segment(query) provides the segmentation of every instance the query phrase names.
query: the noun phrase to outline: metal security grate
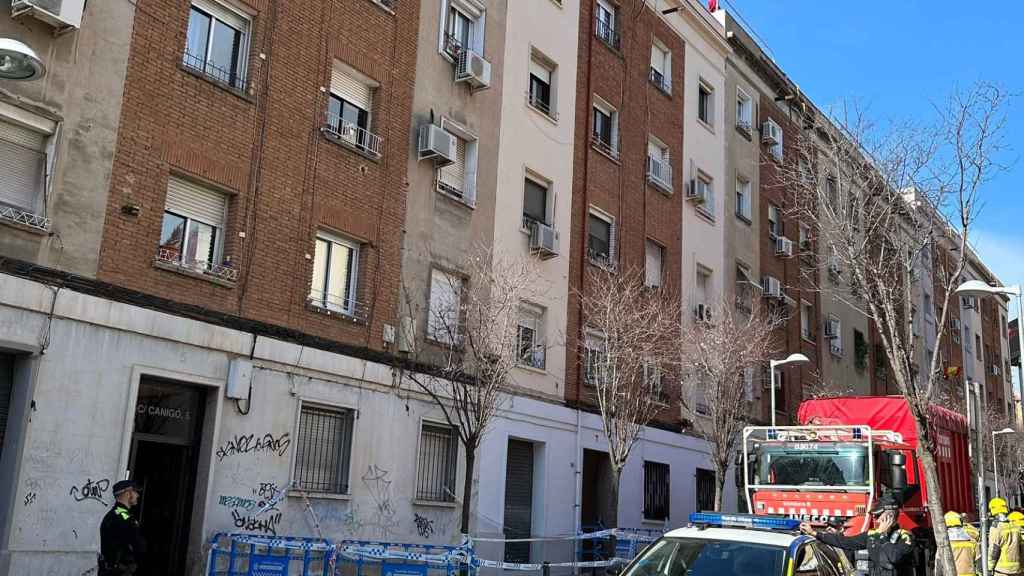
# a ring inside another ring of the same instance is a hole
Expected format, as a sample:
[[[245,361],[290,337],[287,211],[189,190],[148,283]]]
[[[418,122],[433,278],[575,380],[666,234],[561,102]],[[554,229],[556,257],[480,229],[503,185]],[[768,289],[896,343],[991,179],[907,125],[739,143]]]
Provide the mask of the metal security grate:
[[[302,406],[300,419],[294,479],[297,487],[307,491],[340,494],[347,494],[350,489],[348,485],[354,413],[350,410],[325,408],[313,406]]]
[[[696,470],[696,511],[709,511],[714,509],[715,481],[715,471],[698,468]]]
[[[454,502],[457,461],[457,439],[454,428],[443,425],[424,423],[422,429],[419,453],[416,498],[420,500],[442,502]]]
[[[656,462],[644,462],[644,518],[652,520],[666,520],[669,516],[669,474],[670,468],[668,464]]]

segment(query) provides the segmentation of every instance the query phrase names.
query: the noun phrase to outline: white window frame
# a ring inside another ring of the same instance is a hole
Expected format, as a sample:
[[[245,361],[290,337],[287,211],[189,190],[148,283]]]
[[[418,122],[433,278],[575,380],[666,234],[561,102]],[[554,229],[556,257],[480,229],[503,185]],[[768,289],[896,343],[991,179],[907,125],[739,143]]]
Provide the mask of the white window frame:
[[[558,92],[557,87],[558,73],[558,66],[556,62],[534,47],[531,47],[529,63],[530,67],[527,74],[527,103],[532,109],[536,110],[552,120],[558,121]],[[548,109],[545,110],[541,107],[534,104],[530,97],[529,82],[529,76],[532,75],[532,68],[534,65],[546,71],[548,75],[549,96]]]
[[[580,372],[581,380],[585,386],[595,386],[592,380],[592,375],[588,373],[590,368],[590,356],[593,354],[607,355],[607,339],[605,335],[596,330],[590,329],[586,329],[584,333],[583,352],[583,364]]]
[[[7,103],[0,101],[0,119],[6,122],[39,134],[43,140],[43,148],[39,152],[44,155],[42,167],[43,171],[40,189],[35,191],[35,197],[32,206],[23,206],[12,203],[0,203],[0,218],[43,230],[50,230],[50,219],[45,216],[47,212],[46,199],[52,189],[53,176],[59,125],[56,121],[43,117]]]
[[[834,323],[835,327],[835,334],[830,338],[829,345],[830,353],[834,356],[840,358],[842,357],[844,352],[842,334],[843,329],[841,319],[837,316],[830,314],[827,320],[830,323]]]
[[[426,321],[427,338],[436,343],[448,346],[462,346],[462,311],[463,295],[466,288],[466,282],[464,278],[455,273],[434,267],[431,271],[430,278],[430,287],[428,291],[427,322]],[[452,310],[435,310],[434,274],[442,275],[454,292],[454,301],[450,303],[439,303],[439,305],[450,305]],[[451,331],[451,327],[439,324],[438,316],[442,313],[447,315],[453,312],[456,316],[455,320],[454,335]]]
[[[614,35],[618,30],[618,8],[605,0],[597,0],[597,8],[594,14],[594,19],[595,33],[597,37],[608,44],[611,44],[614,40]],[[609,29],[606,33],[611,37],[606,39],[601,30],[597,27],[597,23],[601,21],[599,17],[602,10],[609,14],[608,23]]]
[[[593,103],[592,108],[600,111],[610,117],[610,139],[609,150],[606,150],[612,157],[617,159],[619,155],[619,114],[617,109],[609,103],[595,94],[593,97]],[[604,145],[596,136],[596,126],[591,129],[592,135],[592,139],[596,142],[599,149],[604,150]],[[591,122],[593,122],[593,112],[591,112]]]
[[[753,310],[754,295],[753,291],[757,285],[751,280],[752,276],[751,267],[745,263],[737,260],[735,270],[736,277],[735,298],[735,304],[736,308],[744,312],[749,313]]]
[[[802,250],[805,245],[809,246],[811,241],[811,233],[810,228],[805,222],[799,222],[799,236],[798,238],[799,242],[798,247]]]
[[[441,117],[441,128],[463,142],[465,152],[463,161],[464,169],[461,197],[448,189],[442,182],[441,174],[445,167],[439,167],[435,169],[435,187],[436,191],[471,208],[475,207],[477,192],[477,184],[479,145],[479,140],[476,134],[461,124],[447,117]]]
[[[534,304],[524,302],[520,304],[517,325],[516,341],[517,345],[517,365],[531,370],[546,371],[546,347],[544,335],[545,331],[546,310],[542,307]],[[521,343],[520,328],[526,328],[533,331],[533,340],[531,344],[532,354],[531,361],[526,361],[518,354]],[[539,363],[537,360],[539,355]]]
[[[671,151],[669,146],[653,135],[648,135],[647,157],[656,160],[663,168],[660,177],[655,178],[651,167],[650,160],[648,161],[647,172],[649,180],[664,191],[671,192],[673,188],[672,179]],[[657,149],[658,158],[653,158],[651,147]]]
[[[715,103],[715,89],[713,85],[701,77],[698,82],[697,115],[698,122],[713,132],[714,130],[716,116]],[[700,109],[701,91],[707,92],[707,102],[705,108],[707,112],[707,118],[701,118]]]
[[[736,174],[736,216],[748,224],[752,223],[752,181],[741,174]]]
[[[212,218],[197,217],[194,213],[190,214],[168,208],[166,195],[161,221],[163,227],[163,219],[168,213],[185,220],[185,228],[180,252],[175,260],[168,259],[163,248],[158,244],[157,260],[162,262],[202,272],[209,272],[215,275],[223,269],[222,264],[224,260],[224,246],[226,235],[229,201],[228,195],[222,191],[212,187],[198,183],[190,179],[171,174],[168,178],[168,183],[165,189],[169,197],[172,181],[184,182],[191,186],[200,189],[211,197],[216,196],[223,201],[224,210],[220,221],[216,221]],[[213,253],[210,260],[204,264],[199,259],[187,263],[184,258],[189,249],[189,239],[191,235],[192,223],[199,223],[210,227],[214,229],[213,244]]]
[[[445,421],[426,418],[421,418],[420,423],[417,446],[416,467],[416,480],[414,496],[414,502],[425,502],[454,503],[457,499],[456,490],[457,490],[460,444],[457,430]],[[451,439],[452,445],[449,449],[453,460],[450,470],[444,472],[447,476],[450,472],[449,480],[451,484],[449,493],[440,499],[422,497],[420,493],[420,483],[422,479],[422,459],[424,455],[423,451],[425,447],[424,438],[424,430],[427,427],[450,429],[452,434]]]
[[[784,132],[782,127],[776,122],[770,118],[765,121],[776,127],[779,137],[777,143],[769,146],[769,152],[774,159],[779,162],[783,162],[784,146]]]
[[[652,41],[651,58],[651,70],[661,74],[663,85],[657,85],[658,88],[667,93],[671,93],[672,87],[672,52],[661,42],[656,38]],[[650,74],[651,81],[654,81],[654,75]]]
[[[777,206],[770,204],[768,207],[768,234],[770,239],[774,240],[783,234],[781,215],[781,211]]]
[[[588,259],[592,264],[613,270],[617,260],[616,235],[616,221],[615,217],[592,205],[588,211],[586,235]],[[589,247],[589,221],[590,215],[603,220],[609,224],[609,248],[606,263],[592,256]]]
[[[659,288],[663,286],[664,278],[665,254],[666,250],[663,245],[649,238],[645,239],[645,286],[652,288]],[[651,265],[656,259],[657,265],[656,271],[651,269]]]
[[[812,304],[805,300],[800,300],[800,316],[801,338],[804,340],[812,342],[814,338],[813,329],[815,323],[814,316],[814,309]]]
[[[697,210],[713,221],[715,218],[715,209],[714,180],[712,176],[697,168],[694,182],[698,189],[698,196],[704,197],[704,201],[696,205]]]
[[[521,197],[523,204],[523,217],[521,231],[529,233],[531,230],[525,214],[525,204],[526,200],[525,195],[526,191],[525,186],[525,181],[529,180],[538,185],[546,189],[545,206],[545,217],[541,224],[552,227],[555,225],[554,218],[555,212],[554,208],[556,204],[553,181],[528,168],[524,171],[524,184],[523,193]]]
[[[470,50],[484,58],[484,39],[486,24],[486,7],[480,2],[476,0],[441,0],[440,5],[440,25],[438,47],[438,53],[450,61],[454,62],[454,58],[445,50],[449,8],[453,8],[463,14],[472,23],[471,40],[471,46],[461,48]]]
[[[215,0],[190,0],[189,5],[189,16],[193,5],[203,11],[213,19],[219,21],[233,29],[236,27],[218,14],[226,13],[237,18],[244,23],[244,29],[238,30],[241,36],[238,55],[237,70],[233,72],[240,80],[243,86],[239,87],[232,86],[233,89],[244,89],[248,82],[248,63],[252,30],[252,15],[246,13],[228,3]],[[217,78],[207,73],[206,66],[209,62],[210,49],[214,40],[212,21],[208,34],[206,52],[206,59],[203,63],[202,74],[208,77]],[[187,64],[190,68],[195,69]]]
[[[317,307],[342,313],[351,316],[356,314],[359,280],[360,242],[323,230],[318,230],[315,236],[314,245],[314,256],[317,241],[323,240],[330,244],[343,246],[352,251],[352,263],[347,284],[348,292],[351,296],[345,306],[340,306],[327,301],[327,294],[326,287],[320,289],[312,287],[312,280],[316,275],[316,262],[315,255],[313,263],[314,269],[310,280],[311,284],[309,299],[311,304]],[[325,283],[329,285],[331,270],[329,255],[325,262],[324,279]],[[322,299],[315,299],[312,293],[315,290],[322,293]],[[334,250],[333,245],[329,249]]]
[[[749,93],[741,87],[737,86],[736,126],[736,127],[744,131],[749,135],[753,128],[753,100]]]
[[[698,262],[695,266],[694,286],[693,299],[694,308],[702,304],[706,310],[709,305],[709,300],[713,298],[714,289],[713,280],[714,282],[713,269],[705,265]]]

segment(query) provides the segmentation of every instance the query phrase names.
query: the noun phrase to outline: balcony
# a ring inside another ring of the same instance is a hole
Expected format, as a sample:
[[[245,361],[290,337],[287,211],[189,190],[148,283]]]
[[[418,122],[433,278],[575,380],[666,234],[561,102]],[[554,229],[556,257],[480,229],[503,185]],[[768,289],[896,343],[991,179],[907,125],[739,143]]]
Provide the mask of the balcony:
[[[543,98],[538,94],[534,92],[527,92],[527,101],[528,105],[547,116],[553,120],[557,120],[558,116],[556,111],[552,110],[550,100],[549,98]]]
[[[618,144],[612,141],[609,135],[603,135],[598,132],[593,132],[591,139],[592,145],[597,149],[611,158],[615,160],[619,160]]]
[[[327,137],[372,159],[379,159],[382,153],[383,138],[373,133],[334,114],[329,114],[327,123],[322,130]]]
[[[672,168],[670,163],[664,160],[648,156],[647,161],[647,180],[655,186],[667,193],[671,194],[673,190],[672,181]]]
[[[463,49],[461,42],[456,37],[449,33],[445,33],[443,41],[443,49],[445,54],[457,61]]]
[[[28,212],[9,206],[0,205],[0,219],[20,225],[39,232],[49,232],[52,221],[47,217]]]
[[[670,83],[663,73],[657,70],[652,67],[650,70],[649,78],[652,83],[663,92],[667,94],[671,94],[671,85]]]
[[[619,51],[621,46],[621,39],[619,31],[613,25],[598,19],[596,20],[595,35],[604,43],[615,51]]]
[[[204,260],[195,260],[190,262],[182,258],[182,254],[177,250],[165,248],[159,248],[155,259],[158,266],[167,269],[184,273],[188,275],[200,275],[232,284],[237,281],[238,270],[232,266],[215,264]]]
[[[182,58],[182,64],[185,68],[194,72],[214,82],[225,86],[237,92],[244,92],[246,85],[246,80],[244,74],[239,74],[238,71],[217,66],[213,62],[205,60],[200,56],[185,52]]]
[[[364,303],[356,301],[354,298],[346,298],[342,295],[333,294],[322,291],[318,291],[310,295],[307,300],[308,304],[313,311],[331,316],[337,314],[358,322],[365,322],[368,316],[368,306]]]

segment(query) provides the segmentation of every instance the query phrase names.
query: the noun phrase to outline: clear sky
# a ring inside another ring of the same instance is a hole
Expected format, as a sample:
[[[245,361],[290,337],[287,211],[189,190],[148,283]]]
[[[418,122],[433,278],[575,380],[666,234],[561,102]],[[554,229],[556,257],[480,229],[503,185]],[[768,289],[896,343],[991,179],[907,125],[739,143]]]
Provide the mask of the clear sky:
[[[846,98],[859,101],[878,122],[909,117],[928,119],[933,103],[943,98],[956,85],[966,86],[979,80],[996,82],[1017,96],[1010,103],[1006,140],[1013,149],[1011,169],[983,189],[984,208],[970,240],[987,264],[1004,284],[1024,284],[1024,81],[1024,0],[973,2],[946,0],[895,0],[871,2],[852,0],[721,0],[722,7],[740,15],[768,47],[779,66],[822,108]]]

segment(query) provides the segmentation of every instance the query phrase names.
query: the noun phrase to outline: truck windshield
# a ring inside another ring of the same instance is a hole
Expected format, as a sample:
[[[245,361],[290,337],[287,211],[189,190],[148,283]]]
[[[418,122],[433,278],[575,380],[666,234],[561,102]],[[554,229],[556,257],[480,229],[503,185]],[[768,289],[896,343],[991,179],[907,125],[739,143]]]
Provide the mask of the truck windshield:
[[[664,538],[656,542],[637,559],[623,576],[721,576],[734,574],[748,576],[778,576],[784,574],[784,564],[785,548],[742,542],[706,539]]]
[[[793,443],[757,447],[756,472],[758,484],[773,485],[835,486],[863,486],[868,484],[868,469],[867,446],[862,444],[830,443]]]

